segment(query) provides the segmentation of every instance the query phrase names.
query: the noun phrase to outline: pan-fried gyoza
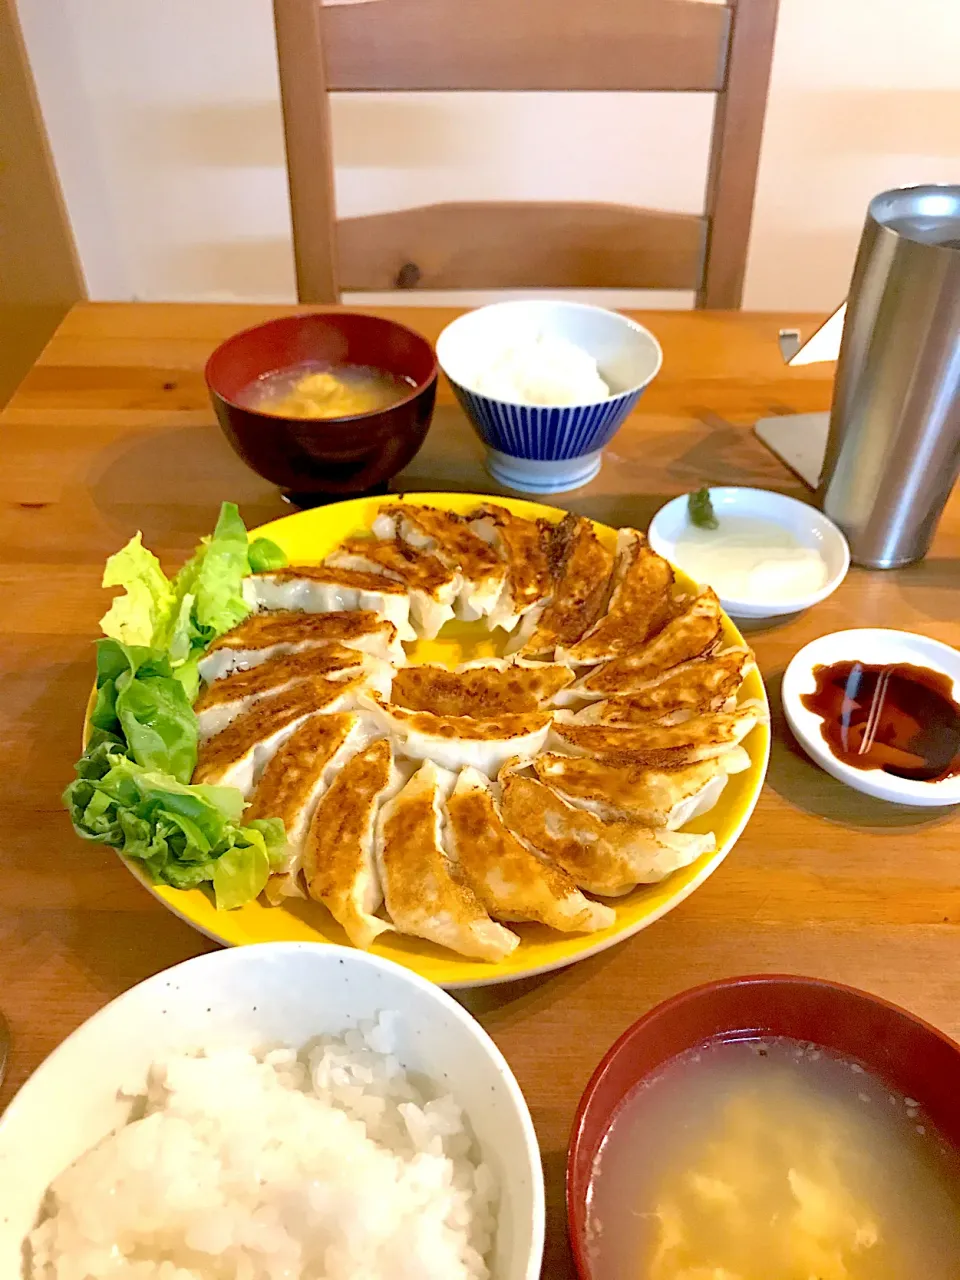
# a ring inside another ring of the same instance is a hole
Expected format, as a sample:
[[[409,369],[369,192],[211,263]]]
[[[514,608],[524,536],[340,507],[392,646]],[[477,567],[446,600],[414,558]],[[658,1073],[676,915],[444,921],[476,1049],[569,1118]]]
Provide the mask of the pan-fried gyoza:
[[[474,958],[496,962],[505,958],[520,944],[518,936],[494,921],[454,862],[447,855],[442,842],[442,821],[439,770],[427,759],[403,788],[382,807],[377,823],[376,854],[387,910],[396,929]]]
[[[469,765],[494,776],[506,759],[516,755],[532,758],[544,746],[553,718],[552,712],[543,710],[520,714],[504,714],[490,720],[479,720],[469,716],[444,716],[422,711],[411,711],[383,700],[374,693],[360,693],[360,704],[371,710],[381,731],[391,734],[401,754],[418,761],[431,760],[443,768],[456,771]]]
[[[455,614],[455,604],[463,589],[463,576],[458,568],[450,568],[434,554],[419,550],[399,540],[370,537],[353,537],[344,541],[324,562],[332,568],[383,575],[403,584],[409,592],[412,622],[420,637],[433,638]]]
[[[336,644],[364,653],[397,666],[405,662],[405,654],[394,624],[372,611],[334,611],[318,614],[278,609],[252,613],[239,624],[213,641],[197,665],[201,680],[211,683],[236,670],[245,670],[273,658]]]
[[[267,898],[274,903],[286,896],[302,896],[299,878],[307,829],[319,800],[337,772],[358,748],[364,733],[363,723],[357,714],[345,712],[314,716],[306,720],[287,738],[267,764],[252,794],[245,821],[277,816],[283,820],[287,836],[288,856],[285,866],[272,876],[265,891]]]
[[[248,710],[237,716],[220,732],[200,744],[193,783],[236,786],[246,797],[262,769],[286,739],[306,720],[316,715],[341,711],[355,705],[364,684],[360,678],[337,681],[319,677],[311,677],[260,699]]]
[[[539,854],[563,869],[580,888],[603,897],[620,897],[642,884],[654,883],[715,848],[713,834],[693,835],[658,829],[634,820],[606,822],[591,812],[572,805],[537,779],[524,777],[508,766],[502,775],[502,813],[507,829]]]
[[[572,755],[588,755],[598,760],[647,762],[666,766],[687,764],[722,754],[740,743],[765,714],[761,708],[748,703],[727,712],[710,712],[688,718],[676,723],[663,724],[645,717],[635,722],[614,702],[612,706],[601,703],[589,708],[590,722],[581,724],[569,713],[559,713],[552,726],[553,746]],[[593,714],[604,707],[608,715],[602,719]]]
[[[401,777],[395,765],[389,741],[378,738],[346,763],[317,804],[304,842],[302,863],[308,896],[327,907],[355,946],[366,949],[392,925],[376,913],[384,900],[375,855],[375,833],[377,813],[383,800],[398,789]]]
[[[390,701],[410,710],[428,711],[445,716],[470,716],[477,719],[489,720],[505,714],[519,714],[536,711],[552,704],[559,693],[574,681],[573,673],[566,666],[556,663],[528,663],[500,658],[490,658],[462,665],[453,671],[429,664],[407,666],[396,674],[390,688]]]
[[[552,658],[556,649],[575,644],[602,614],[615,558],[598,537],[590,521],[569,514],[550,531],[547,548],[553,581],[550,596],[542,610],[534,610],[527,614],[516,633],[516,642],[509,647],[530,658]]]
[[[319,676],[333,681],[357,678],[386,697],[389,692],[395,671],[389,663],[338,644],[312,647],[269,660],[246,670],[236,671],[202,688],[194,705],[201,736],[208,737],[218,733],[236,718],[266,696],[281,692],[304,680]]]
[[[766,716],[766,706],[740,696],[754,659],[747,647],[722,647],[723,616],[710,588],[685,596],[675,583],[673,570],[634,529],[620,530],[615,556],[584,517],[529,520],[492,501],[457,514],[419,503],[384,502],[368,529],[327,550],[324,560],[248,575],[242,590],[255,611],[211,645],[198,664],[203,686],[195,704],[201,740],[194,781],[238,786],[249,800],[245,821],[280,817],[288,835],[286,861],[276,860],[264,896],[273,905],[295,894],[309,901],[297,910],[329,912],[355,946],[369,947],[390,930],[493,964],[506,959],[521,942],[526,923],[568,933],[605,930],[618,919],[611,902],[674,873],[716,849],[714,834],[679,830],[714,807],[731,777],[751,764],[742,742]],[[457,666],[411,661],[405,643],[434,639],[446,624],[472,620],[509,633],[505,657],[489,653]]]
[[[621,529],[618,534],[617,553],[611,594],[604,614],[582,637],[567,647],[558,649],[557,658],[574,666],[593,666],[636,648],[665,625],[675,609],[672,591],[674,576],[672,567],[649,547],[644,536],[631,529]]]
[[[749,756],[740,746],[721,755],[693,763],[670,767],[635,761],[608,762],[588,757],[546,752],[532,760],[532,767],[538,778],[564,799],[606,820],[638,821],[657,828],[677,829],[715,805],[727,783],[729,776],[749,766]]]
[[[573,688],[587,696],[601,697],[632,692],[638,684],[644,684],[681,663],[711,653],[720,640],[722,629],[722,615],[718,598],[709,587],[682,604],[662,628],[646,638],[637,647],[626,650],[583,676]]]
[[[610,926],[615,920],[614,910],[585,898],[563,866],[530,851],[507,827],[497,807],[490,779],[475,769],[462,770],[446,803],[447,829],[455,859],[465,879],[492,916],[509,921],[535,921],[561,931],[593,931]]]
[[[497,605],[507,576],[507,565],[495,550],[472,530],[466,520],[454,513],[414,503],[384,504],[373,523],[373,531],[377,537],[401,541],[416,549],[430,552],[450,568],[456,568],[463,580],[457,604],[457,616],[466,620],[474,620],[491,615]]]
[[[473,511],[468,522],[472,531],[495,547],[506,564],[506,575],[501,594],[489,617],[490,627],[501,627],[507,632],[513,631],[519,621],[532,612],[541,610],[552,592],[553,584],[550,549],[554,528],[546,521],[524,519],[495,503],[485,503]]]
[[[355,610],[370,611],[393,623],[401,640],[413,640],[417,635],[410,622],[410,598],[406,587],[401,583],[384,575],[347,569],[336,569],[326,565],[308,564],[251,574],[244,581],[244,598],[256,609],[301,610],[308,613],[323,613]]]

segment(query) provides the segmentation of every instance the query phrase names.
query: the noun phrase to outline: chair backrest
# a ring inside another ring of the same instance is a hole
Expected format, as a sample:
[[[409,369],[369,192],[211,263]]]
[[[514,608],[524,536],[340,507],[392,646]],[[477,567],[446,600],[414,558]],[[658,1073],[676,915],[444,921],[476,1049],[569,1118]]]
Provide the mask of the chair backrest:
[[[690,0],[386,0],[324,5],[321,0],[274,0],[298,290],[302,302],[336,302],[341,290],[619,287],[641,289],[694,289],[700,306],[737,307],[740,303],[771,61],[778,0],[732,0],[727,4]],[[691,91],[717,94],[704,214],[671,213],[611,204],[497,203],[443,204],[336,221],[328,91]]]

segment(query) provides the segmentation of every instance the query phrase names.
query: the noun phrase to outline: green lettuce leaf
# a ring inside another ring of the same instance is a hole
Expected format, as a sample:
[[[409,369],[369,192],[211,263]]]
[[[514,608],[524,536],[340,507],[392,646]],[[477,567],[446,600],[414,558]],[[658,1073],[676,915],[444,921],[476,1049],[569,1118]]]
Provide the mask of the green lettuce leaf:
[[[175,579],[173,587],[177,603],[176,614],[180,618],[183,602],[187,596],[193,596],[189,634],[191,647],[205,647],[212,639],[233,627],[250,612],[250,607],[242,597],[242,580],[250,571],[247,532],[235,504],[224,502],[213,535],[203,541]],[[182,624],[177,638],[182,644]]]
[[[89,745],[96,746],[110,740],[125,744],[126,751],[142,768],[159,770],[183,782],[188,781],[197,762],[198,729],[190,698],[180,681],[176,679],[166,656],[143,646],[128,646],[110,638],[97,643],[97,696],[91,719],[95,735]]]
[[[242,593],[243,579],[250,571],[278,567],[287,561],[279,547],[263,537],[250,542],[236,505],[224,502],[216,527],[170,584],[154,555],[143,547],[140,533],[106,563],[103,586],[123,586],[126,592],[114,600],[102,622],[106,638],[98,641],[96,690],[86,751],[75,767],[76,777],[63,796],[78,835],[117,848],[124,856],[139,861],[152,881],[186,889],[211,882],[219,909],[231,909],[257,897],[272,870],[282,868],[288,855],[283,821],[273,818],[243,824],[244,799],[237,789],[189,785],[197,759],[198,725],[192,706],[199,686],[198,661],[213,638],[236,625],[250,612]]]
[[[259,820],[242,826],[243,797],[236,788],[188,785],[163,772],[144,768],[115,745],[103,743],[86,753],[76,765],[76,777],[63,796],[79,836],[113,846],[128,858],[138,861],[153,881],[184,889],[212,882],[218,909],[232,909],[256,898],[262,890],[272,869],[282,866],[287,853],[283,822],[278,819]]]
[[[156,557],[143,546],[140,532],[107,562],[102,585],[125,587],[125,594],[117,597],[100,623],[105,635],[127,646],[152,648],[166,654],[177,678],[192,701],[200,685],[195,664],[211,641],[243,620],[251,610],[242,593],[243,579],[251,572],[280,567],[286,563],[285,553],[269,539],[259,537],[251,543],[236,504],[223,502],[213,534],[202,541],[171,583],[165,576]]]
[[[204,650],[199,648],[192,652],[186,661],[174,667],[172,676],[182,685],[188,701],[192,705],[195,701],[199,691],[200,679],[198,665]]]
[[[250,571],[255,573],[266,572],[287,566],[288,560],[286,554],[278,545],[271,540],[260,536],[251,542],[248,549],[248,556],[250,567]]]
[[[267,883],[270,869],[269,859],[259,832],[253,832],[259,841],[242,846],[235,845],[223,853],[214,864],[212,877],[217,907],[223,910],[230,910],[256,898]]]
[[[156,557],[142,545],[142,537],[139,531],[123,548],[107,560],[102,580],[102,587],[122,586],[126,594],[116,597],[101,621],[101,628],[105,635],[131,645],[149,646],[156,642],[156,637],[167,628],[174,601],[174,592]]]

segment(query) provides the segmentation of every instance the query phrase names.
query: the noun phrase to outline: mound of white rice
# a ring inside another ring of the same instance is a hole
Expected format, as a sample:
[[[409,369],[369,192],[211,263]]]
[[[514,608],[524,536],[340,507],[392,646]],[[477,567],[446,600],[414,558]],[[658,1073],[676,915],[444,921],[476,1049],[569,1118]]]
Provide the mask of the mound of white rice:
[[[477,371],[470,383],[471,389],[492,398],[509,402],[548,406],[584,405],[606,400],[610,395],[610,388],[600,375],[597,361],[586,352],[564,338],[540,333],[501,348],[486,365]]]
[[[31,1276],[45,1280],[481,1280],[489,1275],[484,1259],[492,1241],[495,1188],[489,1168],[470,1159],[471,1145],[459,1107],[450,1095],[427,1101],[394,1056],[390,1014],[339,1037],[323,1037],[299,1054],[292,1048],[277,1049],[258,1057],[239,1050],[175,1057],[153,1068],[140,1117],[104,1140],[57,1178],[50,1191],[50,1215],[30,1236]]]

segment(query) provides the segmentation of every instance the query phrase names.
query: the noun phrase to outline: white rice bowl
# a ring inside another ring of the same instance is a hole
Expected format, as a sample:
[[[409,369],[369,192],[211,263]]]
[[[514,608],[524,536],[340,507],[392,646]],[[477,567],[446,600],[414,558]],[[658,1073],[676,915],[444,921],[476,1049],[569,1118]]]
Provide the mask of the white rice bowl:
[[[509,1069],[481,1028],[446,994],[398,966],[360,952],[315,944],[280,943],[212,953],[156,976],[120,997],[71,1036],[25,1085],[0,1122],[0,1276],[46,1280],[394,1280],[531,1280],[539,1274],[543,1232],[542,1176],[529,1114]]]

